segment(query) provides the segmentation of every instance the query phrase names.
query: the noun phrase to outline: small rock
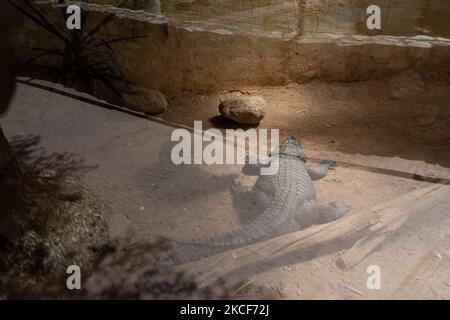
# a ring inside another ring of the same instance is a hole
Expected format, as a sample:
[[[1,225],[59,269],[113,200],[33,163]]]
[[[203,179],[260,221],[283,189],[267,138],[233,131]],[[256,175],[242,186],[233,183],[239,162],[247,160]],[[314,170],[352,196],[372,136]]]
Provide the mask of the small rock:
[[[410,70],[392,78],[389,83],[389,95],[391,99],[397,99],[402,100],[408,98],[417,96],[421,92],[425,89],[425,84],[420,75],[414,71]]]
[[[143,88],[132,86],[130,91],[124,95],[124,100],[127,106],[131,109],[137,111],[144,112],[150,114],[158,114],[162,113],[167,110],[168,103],[166,97],[159,91],[151,89]]]
[[[435,258],[442,259],[442,256],[440,252],[436,250],[433,252],[433,255]]]
[[[258,125],[265,115],[265,108],[266,102],[263,98],[256,96],[251,96],[247,97],[243,96],[241,97],[237,97],[229,98],[222,100],[219,106],[219,110],[221,115],[226,118],[233,120],[238,123],[243,124],[254,125]]]

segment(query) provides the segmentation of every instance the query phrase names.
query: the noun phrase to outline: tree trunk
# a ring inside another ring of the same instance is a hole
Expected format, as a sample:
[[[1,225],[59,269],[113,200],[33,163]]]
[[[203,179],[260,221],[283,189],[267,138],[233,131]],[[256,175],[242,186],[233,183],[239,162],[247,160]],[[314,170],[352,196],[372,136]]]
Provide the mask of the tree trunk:
[[[20,23],[19,14],[15,8],[10,5],[8,1],[1,1],[0,4],[0,117],[6,112],[15,89],[15,61],[13,49],[10,42],[12,29]],[[0,129],[0,171],[11,158],[12,154],[10,146],[4,135],[1,126]]]
[[[12,154],[10,146],[4,135],[2,130],[0,126],[0,172],[1,170],[5,164],[7,164],[11,158]]]

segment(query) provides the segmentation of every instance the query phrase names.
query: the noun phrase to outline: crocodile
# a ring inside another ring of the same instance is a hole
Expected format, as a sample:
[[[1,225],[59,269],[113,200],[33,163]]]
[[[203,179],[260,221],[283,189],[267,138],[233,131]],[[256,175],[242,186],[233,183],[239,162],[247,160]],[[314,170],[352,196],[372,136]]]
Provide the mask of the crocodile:
[[[329,170],[335,169],[335,161],[324,161],[317,165],[307,165],[307,158],[298,137],[289,137],[279,147],[277,151],[273,153],[271,157],[278,157],[279,165],[278,172],[270,176],[260,175],[253,190],[247,191],[239,185],[235,185],[232,189],[232,193],[239,194],[246,192],[253,193],[247,196],[256,196],[267,208],[255,219],[235,230],[223,234],[184,241],[175,242],[173,248],[168,255],[173,263],[180,264],[258,242],[266,240],[303,229],[311,225],[327,223],[340,218],[350,209],[344,202],[340,201],[327,204],[317,201],[313,182],[326,176]],[[252,175],[259,167],[254,165],[246,164],[243,170],[243,174]]]

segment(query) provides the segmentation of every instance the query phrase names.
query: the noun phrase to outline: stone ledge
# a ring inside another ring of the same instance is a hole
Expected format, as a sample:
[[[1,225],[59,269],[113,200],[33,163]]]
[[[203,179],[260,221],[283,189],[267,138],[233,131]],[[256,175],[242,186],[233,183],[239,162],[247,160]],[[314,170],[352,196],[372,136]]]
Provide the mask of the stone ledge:
[[[299,43],[327,43],[334,42],[338,45],[350,45],[373,44],[420,47],[441,46],[450,46],[450,39],[439,37],[434,37],[422,35],[412,36],[400,36],[378,35],[373,36],[359,35],[347,35],[328,33],[314,33],[298,38],[296,33],[268,32],[255,30],[250,31],[226,25],[205,22],[193,21],[178,21],[165,16],[161,16],[141,10],[134,10],[123,8],[119,8],[109,5],[104,5],[74,1],[69,2],[78,5],[90,11],[95,11],[109,13],[115,13],[120,19],[132,19],[153,24],[161,24],[170,25],[175,28],[183,29],[190,32],[206,32],[217,33],[223,35],[233,35],[263,37],[288,41],[295,41]],[[49,1],[49,3],[55,6],[60,6]]]
[[[126,71],[128,78],[138,86],[159,90],[168,95],[176,95],[182,93],[205,93],[237,89],[242,86],[255,85],[279,85],[291,82],[301,82],[319,79],[326,81],[356,81],[389,76],[412,67],[419,72],[450,72],[450,39],[421,36],[410,37],[343,35],[324,33],[317,33],[298,38],[293,34],[282,34],[278,32],[255,32],[245,31],[238,28],[210,23],[177,21],[146,12],[117,8],[110,6],[73,2],[98,15],[97,20],[111,13],[117,14],[119,19],[101,31],[101,38],[110,39],[131,34],[149,34],[149,39],[141,39],[131,42],[123,43],[114,47],[119,62]],[[55,40],[28,21],[16,38],[16,46],[20,48],[36,46],[45,43],[51,46]],[[60,14],[58,10],[49,10],[49,14]],[[47,65],[50,61],[39,61],[40,64]],[[59,6],[53,3],[48,8]],[[30,58],[24,55],[22,59]]]

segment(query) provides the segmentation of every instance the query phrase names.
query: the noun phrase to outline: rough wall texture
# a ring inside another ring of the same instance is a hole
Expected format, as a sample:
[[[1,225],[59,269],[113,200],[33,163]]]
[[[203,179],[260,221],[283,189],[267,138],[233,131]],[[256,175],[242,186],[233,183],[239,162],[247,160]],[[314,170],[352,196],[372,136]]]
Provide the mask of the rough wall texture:
[[[203,23],[185,23],[175,22],[141,11],[134,11],[106,6],[82,5],[91,12],[85,29],[92,28],[92,23],[98,22],[109,13],[114,12],[120,17],[101,31],[100,36],[105,39],[145,34],[149,37],[127,42],[122,42],[113,46],[120,64],[126,71],[128,78],[138,86],[157,89],[169,95],[184,93],[200,93],[234,89],[250,85],[276,85],[296,81],[307,81],[313,79],[321,79],[327,81],[355,81],[391,75],[406,69],[413,68],[420,72],[450,72],[450,40],[425,36],[407,37],[379,36],[354,36],[323,34],[299,38],[294,35],[283,35],[279,33],[247,32],[235,28]],[[26,59],[31,53],[24,48],[35,47],[58,47],[62,44],[32,22],[28,20],[15,37],[15,46],[21,59]],[[65,23],[61,17],[60,9],[51,5],[46,5],[51,18],[65,28]],[[54,64],[58,61],[54,58],[40,59],[37,63],[45,65]]]

